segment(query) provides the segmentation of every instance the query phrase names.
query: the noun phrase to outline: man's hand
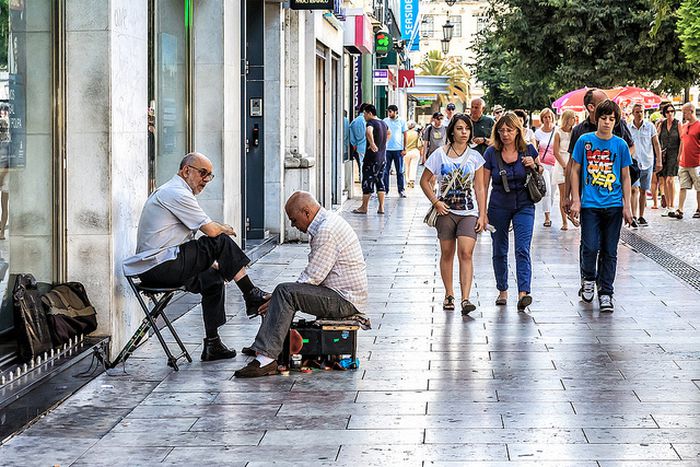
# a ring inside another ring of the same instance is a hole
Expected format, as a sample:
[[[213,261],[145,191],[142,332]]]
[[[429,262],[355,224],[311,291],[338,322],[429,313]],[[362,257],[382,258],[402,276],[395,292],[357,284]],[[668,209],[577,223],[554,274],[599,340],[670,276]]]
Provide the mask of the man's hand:
[[[623,216],[625,224],[630,225],[632,224],[633,218],[630,207],[628,206],[624,206],[623,209]]]
[[[264,316],[267,312],[269,307],[270,302],[269,300],[264,303],[258,308],[258,313],[260,316]]]
[[[569,211],[572,217],[576,219],[579,219],[580,215],[580,211],[581,207],[580,202],[579,200],[573,200],[571,203]]]
[[[404,150],[402,150],[401,153],[402,156],[405,156],[406,155],[406,151]]]
[[[377,151],[378,153],[378,146],[377,148],[376,144],[371,144],[370,147],[371,150],[376,153]]]
[[[488,224],[488,218],[486,214],[481,214],[478,219],[475,227],[475,231],[478,233],[485,231],[486,227]]]

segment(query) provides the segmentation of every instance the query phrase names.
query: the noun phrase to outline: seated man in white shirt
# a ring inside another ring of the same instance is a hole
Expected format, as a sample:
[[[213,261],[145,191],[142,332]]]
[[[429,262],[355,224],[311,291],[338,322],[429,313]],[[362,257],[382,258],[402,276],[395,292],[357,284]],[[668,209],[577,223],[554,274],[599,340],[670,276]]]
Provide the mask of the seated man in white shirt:
[[[236,234],[232,226],[212,221],[201,208],[196,197],[214,177],[212,164],[206,156],[198,153],[189,153],[182,160],[177,174],[151,194],[145,204],[139,221],[136,254],[124,261],[123,268],[126,276],[138,276],[144,285],[155,287],[185,287],[189,292],[202,294],[202,309],[205,328],[205,337],[201,360],[208,361],[235,357],[235,350],[226,348],[218,334],[218,328],[226,322],[225,303],[225,282],[233,280],[243,293],[248,316],[256,316],[258,309],[270,296],[254,285],[247,275],[246,268],[250,261],[230,236]],[[196,231],[200,231],[205,235],[195,239]]]
[[[234,377],[246,378],[277,374],[277,359],[283,349],[283,344],[297,310],[322,318],[339,319],[363,312],[367,299],[367,286],[366,265],[357,235],[342,217],[321,207],[309,192],[294,192],[286,203],[285,209],[292,225],[301,231],[309,233],[311,250],[308,257],[308,264],[296,282],[279,284],[273,292],[271,300],[259,308],[263,320],[253,345],[249,349],[257,355],[248,365],[235,372]]]

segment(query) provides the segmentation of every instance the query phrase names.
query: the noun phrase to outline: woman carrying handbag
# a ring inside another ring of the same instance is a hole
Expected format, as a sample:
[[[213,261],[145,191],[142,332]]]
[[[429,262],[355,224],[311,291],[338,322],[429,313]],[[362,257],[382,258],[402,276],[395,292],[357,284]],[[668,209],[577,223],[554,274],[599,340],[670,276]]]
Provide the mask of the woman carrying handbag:
[[[509,230],[512,223],[514,233],[517,283],[518,287],[517,311],[524,311],[532,303],[531,290],[531,280],[532,272],[530,250],[534,224],[535,208],[527,184],[530,179],[528,171],[535,170],[542,174],[543,168],[539,165],[537,149],[526,143],[520,119],[513,112],[507,112],[494,127],[492,137],[493,145],[486,150],[483,180],[483,191],[488,194],[488,185],[492,184],[492,191],[488,205],[487,220],[496,230],[492,233],[493,265],[497,288],[499,292],[495,305],[506,305],[508,296],[508,264]]]
[[[432,204],[431,212],[437,213],[437,218],[428,214],[425,220],[430,226],[434,219],[441,250],[440,271],[445,289],[444,310],[454,310],[453,267],[455,252],[458,256],[461,294],[461,314],[466,315],[477,308],[469,299],[473,276],[473,265],[472,256],[478,233],[485,229],[485,194],[481,180],[484,159],[478,152],[470,148],[473,127],[469,115],[455,114],[450,122],[446,133],[448,144],[437,148],[426,162],[420,182],[421,188]],[[439,198],[433,189],[433,177],[437,178]]]

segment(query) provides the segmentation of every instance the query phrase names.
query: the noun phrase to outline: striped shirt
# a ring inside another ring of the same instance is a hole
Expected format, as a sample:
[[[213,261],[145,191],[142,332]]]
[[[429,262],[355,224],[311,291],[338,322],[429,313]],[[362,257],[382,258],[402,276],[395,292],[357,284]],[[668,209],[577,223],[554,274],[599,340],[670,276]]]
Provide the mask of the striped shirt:
[[[310,244],[311,250],[308,257],[308,265],[298,278],[297,282],[323,286],[335,291],[346,300],[353,304],[359,312],[364,312],[368,296],[368,287],[365,262],[357,235],[346,221],[339,215],[321,208],[309,226]]]

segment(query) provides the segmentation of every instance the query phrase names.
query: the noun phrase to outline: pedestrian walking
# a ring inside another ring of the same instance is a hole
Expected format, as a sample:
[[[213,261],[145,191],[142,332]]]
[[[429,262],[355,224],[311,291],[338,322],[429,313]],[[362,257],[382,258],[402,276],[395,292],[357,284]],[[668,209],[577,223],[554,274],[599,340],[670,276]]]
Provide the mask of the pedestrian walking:
[[[632,186],[631,208],[633,219],[632,224],[633,228],[637,226],[646,227],[648,223],[644,216],[647,199],[647,192],[652,186],[651,181],[654,172],[661,170],[661,151],[655,125],[644,119],[644,106],[638,103],[632,107],[633,121],[629,127],[636,149],[633,157],[637,162],[640,172],[640,177]]]
[[[517,305],[518,311],[523,311],[532,303],[531,288],[532,269],[531,265],[530,250],[534,223],[535,207],[529,196],[526,184],[528,169],[544,171],[538,161],[538,154],[535,147],[526,143],[520,118],[514,112],[506,112],[495,125],[492,134],[493,145],[487,149],[484,155],[485,161],[483,178],[484,192],[488,193],[489,182],[493,188],[488,202],[487,221],[496,229],[492,234],[492,260],[498,295],[495,305],[506,305],[508,296],[508,265],[509,231],[512,224],[514,234],[518,300]]]
[[[573,154],[574,147],[580,136],[587,133],[595,132],[597,129],[597,123],[595,117],[595,112],[598,105],[602,102],[608,99],[607,95],[604,91],[594,88],[590,88],[586,93],[583,99],[584,105],[588,113],[587,119],[573,127],[569,147],[569,153]],[[620,119],[616,123],[613,129],[613,134],[624,139],[628,146],[630,153],[634,152],[634,142],[631,136],[630,130],[625,121]],[[570,178],[573,161],[574,160],[570,159],[566,169],[565,194],[563,198],[565,211],[568,212],[572,201]]]
[[[485,194],[482,176],[483,157],[475,150],[469,147],[472,137],[472,126],[470,118],[463,114],[455,114],[447,130],[447,144],[437,149],[427,161],[420,183],[422,189],[439,214],[436,226],[440,247],[440,270],[445,292],[443,310],[454,310],[453,270],[455,251],[458,257],[461,295],[461,314],[466,315],[477,308],[469,299],[473,276],[473,253],[478,233],[486,228]],[[433,189],[433,176],[438,180],[438,196]]]
[[[387,162],[384,169],[383,182],[387,195],[390,190],[390,175],[392,163],[396,172],[398,193],[400,197],[405,198],[404,163],[405,149],[407,144],[406,135],[408,128],[405,120],[401,119],[398,114],[398,107],[392,104],[387,107],[388,117],[383,120],[387,125],[390,132],[391,136],[387,143],[386,154]]]
[[[675,181],[679,170],[678,158],[681,140],[680,135],[679,121],[675,117],[675,109],[672,103],[667,103],[662,108],[662,113],[666,118],[659,122],[658,134],[662,153],[662,168],[658,175],[659,179],[659,183],[663,185],[663,194],[661,200],[662,208],[666,208],[664,215],[668,215],[674,211],[675,195]]]
[[[448,127],[455,113],[456,107],[454,103],[449,103],[446,105],[445,112],[445,118],[443,122],[443,126],[446,128]]]
[[[480,98],[476,98],[471,101],[470,112],[470,117],[472,121],[473,129],[473,135],[472,140],[475,145],[474,147],[483,157],[483,155],[490,143],[490,139],[495,122],[491,117],[484,114],[485,102]]]
[[[518,116],[521,121],[523,128],[525,132],[525,140],[527,144],[531,144],[535,147],[537,147],[537,143],[534,131],[530,128],[528,124],[529,120],[528,114],[522,109],[515,109],[513,112]]]
[[[423,153],[421,156],[421,164],[425,164],[425,162],[435,150],[442,146],[446,143],[446,137],[447,127],[443,125],[443,115],[439,112],[435,112],[432,116],[431,123],[425,127],[422,133],[421,138],[423,142]]]
[[[496,104],[493,108],[493,116],[494,122],[497,122],[503,114],[504,112],[504,108],[500,105]]]
[[[575,113],[569,109],[561,115],[560,125],[557,129],[554,136],[553,151],[557,161],[555,165],[552,180],[552,185],[556,185],[559,191],[560,205],[559,207],[562,219],[562,225],[561,230],[565,231],[568,230],[568,223],[567,214],[563,207],[564,203],[565,187],[566,181],[565,170],[571,155],[568,151],[572,131],[575,121]]]
[[[362,168],[362,185],[363,197],[361,206],[351,212],[358,214],[367,214],[369,202],[372,193],[376,191],[379,204],[377,214],[384,214],[385,187],[383,183],[384,177],[384,169],[386,162],[386,148],[387,140],[392,136],[385,122],[377,118],[375,105],[367,104],[364,110],[364,116],[366,123],[366,134],[367,146]]]
[[[669,216],[681,220],[683,217],[683,209],[688,189],[695,189],[697,200],[697,209],[692,218],[700,218],[700,125],[695,113],[695,106],[690,102],[683,105],[682,110],[685,123],[682,127],[681,132],[681,141],[679,165],[679,173],[680,188],[678,208],[674,213],[669,213]]]
[[[618,243],[623,220],[628,224],[633,220],[630,207],[631,187],[629,170],[632,160],[628,146],[623,139],[613,135],[613,128],[621,116],[620,107],[614,102],[608,99],[596,106],[595,114],[597,129],[595,133],[587,133],[579,137],[572,153],[571,188],[572,194],[571,215],[581,221],[581,240],[580,263],[582,281],[579,294],[583,301],[589,303],[593,301],[597,287],[600,312],[614,312],[613,296],[616,271]]]
[[[357,117],[350,123],[349,130],[349,141],[351,149],[351,157],[356,161],[361,181],[362,168],[362,164],[366,150],[366,122],[364,116],[364,111],[368,103],[363,103],[359,106]]]
[[[406,154],[404,157],[405,175],[405,179],[408,188],[414,188],[417,177],[417,171],[420,158],[420,151],[422,148],[422,142],[420,138],[420,135],[416,128],[416,124],[413,120],[407,123],[408,130],[406,133]]]
[[[543,168],[543,175],[546,185],[546,193],[542,200],[542,208],[545,216],[544,227],[551,227],[551,209],[554,202],[554,191],[553,176],[554,170],[557,160],[554,154],[554,147],[553,142],[556,131],[554,112],[548,108],[544,108],[540,113],[541,126],[535,132],[535,136],[539,157],[539,161]]]

